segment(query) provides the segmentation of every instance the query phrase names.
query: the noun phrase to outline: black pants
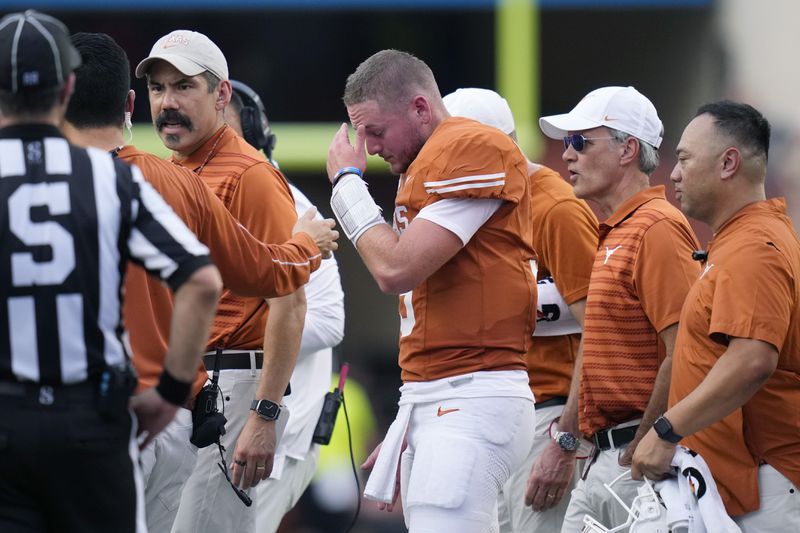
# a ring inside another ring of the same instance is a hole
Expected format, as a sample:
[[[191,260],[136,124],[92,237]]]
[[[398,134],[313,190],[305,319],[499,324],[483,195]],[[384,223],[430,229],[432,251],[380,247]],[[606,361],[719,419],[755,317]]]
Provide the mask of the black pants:
[[[94,387],[87,384],[45,389],[27,385],[22,395],[0,393],[0,533],[136,533],[136,512],[137,500],[134,479],[134,465],[130,450],[132,421],[127,411],[112,420],[101,418],[95,406]]]

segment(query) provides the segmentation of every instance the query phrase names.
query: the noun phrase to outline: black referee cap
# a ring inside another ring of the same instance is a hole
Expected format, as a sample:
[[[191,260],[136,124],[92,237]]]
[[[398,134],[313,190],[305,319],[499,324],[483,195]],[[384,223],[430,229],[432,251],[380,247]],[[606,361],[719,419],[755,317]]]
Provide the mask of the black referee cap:
[[[7,15],[0,20],[0,88],[13,93],[57,86],[65,80],[67,76],[81,64],[80,54],[71,43],[68,30],[64,24],[54,17],[28,9],[23,13],[14,13]]]

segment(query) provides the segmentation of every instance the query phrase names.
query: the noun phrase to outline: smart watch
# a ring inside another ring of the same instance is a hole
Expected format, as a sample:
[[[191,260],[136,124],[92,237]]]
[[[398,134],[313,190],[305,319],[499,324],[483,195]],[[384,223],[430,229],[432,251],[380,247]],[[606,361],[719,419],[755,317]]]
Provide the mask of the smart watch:
[[[580,446],[580,441],[578,437],[569,432],[558,431],[553,434],[553,440],[560,446],[562,450],[569,452],[573,452],[577,450]]]
[[[266,399],[260,400],[253,400],[250,409],[256,412],[257,415],[264,420],[269,421],[273,421],[277,420],[281,412],[279,404]]]
[[[659,438],[674,444],[683,439],[683,436],[676,434],[673,429],[672,425],[666,417],[662,415],[655,422],[653,426]]]

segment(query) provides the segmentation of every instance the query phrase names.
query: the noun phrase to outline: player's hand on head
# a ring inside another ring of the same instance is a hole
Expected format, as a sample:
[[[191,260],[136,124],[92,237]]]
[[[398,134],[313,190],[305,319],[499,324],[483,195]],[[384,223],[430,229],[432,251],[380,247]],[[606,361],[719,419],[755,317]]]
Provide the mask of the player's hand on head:
[[[140,448],[144,448],[161,431],[171,422],[176,414],[179,407],[164,400],[158,393],[155,388],[151,388],[131,397],[129,404],[137,417],[138,425],[137,435],[142,435],[146,434],[140,444]]]
[[[364,127],[360,126],[356,129],[355,140],[355,144],[351,146],[349,135],[349,127],[347,123],[343,123],[335,135],[330,145],[328,154],[327,165],[328,180],[332,181],[337,172],[341,169],[347,167],[354,167],[360,169],[363,173],[366,168],[366,154],[365,143],[366,135]]]
[[[338,250],[338,244],[336,241],[339,237],[339,232],[334,229],[336,222],[332,219],[327,219],[315,220],[314,218],[317,212],[317,208],[312,206],[299,218],[293,229],[293,235],[302,232],[306,233],[311,237],[326,259],[332,256],[332,252]]]

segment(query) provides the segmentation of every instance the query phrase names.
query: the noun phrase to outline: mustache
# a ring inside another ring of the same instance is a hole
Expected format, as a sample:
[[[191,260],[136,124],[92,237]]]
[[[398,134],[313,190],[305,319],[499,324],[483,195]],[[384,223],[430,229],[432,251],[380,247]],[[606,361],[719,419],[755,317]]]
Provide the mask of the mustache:
[[[186,128],[190,131],[193,131],[193,125],[189,117],[175,110],[164,110],[157,117],[155,123],[157,130],[161,131],[166,124],[178,124]]]

